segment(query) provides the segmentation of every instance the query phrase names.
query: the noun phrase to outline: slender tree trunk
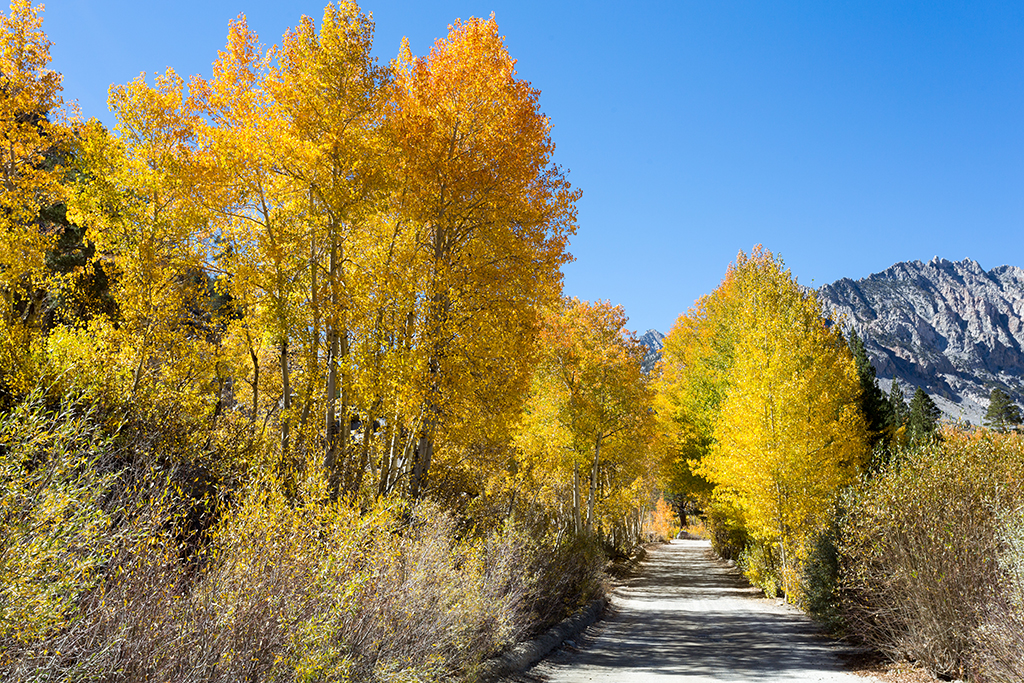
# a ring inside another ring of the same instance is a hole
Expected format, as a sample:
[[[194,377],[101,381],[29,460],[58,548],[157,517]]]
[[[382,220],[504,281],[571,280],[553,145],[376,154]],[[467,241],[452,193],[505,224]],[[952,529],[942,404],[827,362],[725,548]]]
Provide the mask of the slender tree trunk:
[[[252,391],[253,391],[251,420],[254,424],[258,414],[259,398],[259,379],[260,369],[259,360],[253,347],[251,337],[247,326],[246,329],[246,335],[249,353],[253,368],[253,376]]]
[[[595,443],[595,451],[591,469],[588,501],[587,520],[587,527],[588,531],[593,531],[595,518],[595,504],[598,481],[600,452],[602,440],[602,436],[597,436]]]
[[[373,436],[373,426],[374,416],[372,410],[368,414],[366,420],[362,426],[362,442],[359,461],[353,474],[349,488],[350,492],[354,494],[358,494],[361,488],[367,466],[371,459],[370,452]]]
[[[133,382],[131,392],[131,397],[134,398],[140,384],[143,371],[148,355],[148,344],[152,325],[150,323],[146,329],[139,350],[140,356],[133,373]]]
[[[404,475],[411,484],[413,473],[416,447],[418,442],[418,432],[404,428],[402,430],[401,456],[395,467],[395,478],[392,486],[397,485],[398,482]]]
[[[581,507],[581,498],[580,481],[579,466],[578,462],[574,462],[573,483],[573,516],[574,528],[576,535],[582,532]]]
[[[378,460],[374,453],[375,448],[381,451],[382,455],[381,454],[382,459],[385,448],[379,447],[377,440],[374,439],[374,447],[369,450],[368,466],[370,467],[371,481],[375,482],[378,480],[379,472]],[[386,447],[387,442],[387,432],[385,432],[383,442]],[[374,428],[374,434],[376,434],[376,428]]]
[[[426,416],[421,424],[414,456],[413,468],[410,481],[410,494],[413,498],[417,498],[424,488],[430,468],[434,446],[434,438],[438,420],[439,409],[438,405],[440,389],[439,382],[439,368],[440,344],[436,343],[434,351],[434,357],[427,363],[431,374],[430,385],[430,392],[424,412]]]
[[[308,378],[305,391],[303,395],[302,408],[296,436],[295,445],[296,452],[301,453],[305,453],[305,441],[307,434],[307,427],[309,418],[312,410],[313,398],[313,394],[315,383],[315,366],[309,367],[308,363]]]
[[[280,363],[282,376],[283,398],[281,437],[282,458],[286,456],[289,450],[290,430],[289,419],[290,421],[291,397],[289,370],[288,347],[288,340],[286,335],[280,344]]]
[[[324,467],[332,486],[332,491],[337,480],[337,438],[338,428],[336,412],[337,384],[337,364],[338,342],[333,326],[328,331],[328,337],[329,343],[327,359],[327,375],[325,417],[325,450]]]
[[[324,466],[329,478],[332,497],[336,496],[342,482],[345,452],[347,448],[350,429],[347,400],[343,376],[339,385],[339,356],[347,356],[348,348],[347,334],[342,333],[339,321],[340,295],[339,287],[341,250],[337,240],[337,227],[332,220],[331,228],[332,238],[329,256],[329,279],[331,291],[331,305],[328,335],[329,342],[325,420],[325,428],[326,440]],[[341,415],[340,420],[337,412],[339,397],[341,405]]]
[[[446,355],[445,333],[449,318],[451,303],[445,284],[440,273],[447,271],[447,262],[451,253],[451,246],[448,242],[448,231],[440,224],[434,226],[433,251],[432,295],[426,322],[427,335],[430,340],[430,355],[428,360],[429,380],[429,393],[427,397],[418,443],[415,451],[410,483],[410,493],[414,499],[422,492],[426,482],[433,455],[435,432],[440,419],[441,389],[440,375],[442,358]]]
[[[140,357],[133,374],[133,382],[131,392],[132,399],[134,398],[137,392],[141,379],[142,372],[146,358],[146,354],[143,350],[140,354]],[[145,348],[144,344],[143,348]]]
[[[303,403],[297,446],[299,451],[303,451],[305,438],[308,432],[307,427],[314,403],[314,391],[319,365],[320,337],[320,299],[319,295],[316,232],[312,219],[310,219],[310,249],[309,254],[310,302],[313,324],[310,339],[307,366],[308,381]],[[312,191],[309,191],[309,216],[313,217],[314,207]]]
[[[778,513],[777,514],[777,527],[779,535],[779,541],[780,557],[782,572],[783,593],[788,597],[787,555],[786,548],[786,538],[785,527],[782,514],[784,494],[777,482],[776,484]]]
[[[405,440],[406,429],[401,419],[400,408],[396,400],[393,412],[390,416],[382,456],[378,495],[389,495],[397,484],[399,477],[399,467],[405,468],[407,460],[407,446]],[[405,356],[410,354],[416,318],[415,310],[410,310],[406,316],[403,329],[400,330],[401,338],[400,345]]]
[[[384,496],[389,494],[391,489],[392,475],[394,467],[396,445],[399,431],[397,423],[398,414],[396,409],[394,419],[387,426],[385,441],[385,446],[382,450],[382,458],[379,477],[378,492],[378,496]]]
[[[410,484],[410,494],[414,499],[419,496],[425,484],[432,458],[433,448],[433,441],[432,434],[434,425],[432,419],[425,422],[421,429],[415,450],[413,468]]]
[[[348,471],[352,467],[350,450],[351,446],[352,413],[350,407],[352,402],[351,389],[348,379],[347,362],[349,355],[349,341],[347,331],[342,328],[336,334],[339,351],[339,359],[343,362],[337,370],[338,392],[340,408],[338,441],[336,445],[338,467],[337,468],[339,476],[344,477],[341,481],[347,481],[350,473]]]

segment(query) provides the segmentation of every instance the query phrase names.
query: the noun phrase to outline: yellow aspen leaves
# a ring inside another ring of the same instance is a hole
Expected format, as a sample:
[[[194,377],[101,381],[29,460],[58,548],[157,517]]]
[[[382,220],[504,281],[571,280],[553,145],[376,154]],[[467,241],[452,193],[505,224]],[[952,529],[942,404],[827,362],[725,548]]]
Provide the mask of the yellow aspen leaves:
[[[521,444],[526,466],[550,493],[562,496],[567,515],[578,532],[604,525],[607,531],[639,534],[640,515],[651,506],[653,418],[648,380],[641,370],[644,349],[625,327],[626,319],[622,308],[605,302],[592,303],[568,298],[546,316],[542,337],[542,359],[534,378],[533,389],[527,408]]]
[[[61,120],[61,75],[49,69],[51,43],[42,30],[41,6],[33,7],[25,0],[15,0],[7,14],[0,15],[0,126],[4,141],[0,151],[0,282],[5,294],[4,319],[9,322],[16,312],[14,297],[30,295],[44,273],[44,254],[57,236],[52,227],[41,222],[40,211],[64,198],[63,168],[69,135]]]
[[[732,524],[743,528],[758,551],[777,564],[785,590],[796,589],[791,577],[805,555],[805,545],[820,528],[837,491],[854,480],[867,454],[866,431],[858,406],[859,386],[853,359],[839,328],[824,317],[813,292],[799,288],[779,258],[758,247],[749,257],[741,253],[720,289],[679,322],[666,347],[671,350],[664,361],[660,405],[665,406],[681,449],[698,456],[688,461],[693,471],[715,485],[712,504]]]
[[[38,341],[48,276],[45,257],[60,236],[61,228],[46,219],[45,210],[63,201],[65,194],[66,167],[72,138],[62,108],[61,74],[49,69],[51,43],[42,30],[41,6],[34,7],[26,0],[15,0],[6,14],[0,13],[0,135],[5,142],[0,148],[0,313],[0,382],[25,390],[31,386],[31,354],[33,344]]]
[[[421,396],[419,430],[423,433],[415,449],[412,485],[415,494],[430,469],[436,439],[465,445],[467,432],[506,422],[517,413],[528,385],[540,306],[554,302],[559,293],[561,265],[567,260],[566,240],[575,230],[575,193],[551,158],[553,147],[548,119],[539,111],[537,91],[518,77],[494,19],[456,22],[425,58],[413,58],[406,46],[394,65],[394,100],[386,127],[401,155],[397,183],[406,190],[398,196],[397,213],[411,223],[418,252],[417,287],[423,294],[423,309],[414,312],[423,360],[414,382]]]

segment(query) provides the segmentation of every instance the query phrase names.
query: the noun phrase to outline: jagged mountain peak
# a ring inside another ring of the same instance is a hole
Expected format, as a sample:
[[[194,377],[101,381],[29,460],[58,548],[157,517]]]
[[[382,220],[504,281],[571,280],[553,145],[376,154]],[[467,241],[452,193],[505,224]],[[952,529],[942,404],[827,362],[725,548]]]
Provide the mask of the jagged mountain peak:
[[[936,256],[927,263],[912,261],[902,262],[858,280],[844,278],[820,288],[817,294],[824,307],[834,313],[847,330],[852,326],[863,339],[882,384],[886,390],[895,376],[906,386],[919,386],[929,393],[947,416],[980,424],[992,388],[1000,387],[1021,403],[1024,395],[1024,270],[1014,266],[1001,266],[987,271],[974,259],[951,261]]]
[[[650,373],[661,358],[661,352],[665,335],[654,329],[650,329],[638,337],[638,341],[647,348],[647,352],[642,363],[642,368],[645,373]]]

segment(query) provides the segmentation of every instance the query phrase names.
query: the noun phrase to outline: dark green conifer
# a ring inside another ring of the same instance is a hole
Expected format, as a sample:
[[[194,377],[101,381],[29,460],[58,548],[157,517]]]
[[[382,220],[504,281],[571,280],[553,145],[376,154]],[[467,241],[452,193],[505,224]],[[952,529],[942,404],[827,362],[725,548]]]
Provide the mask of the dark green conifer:
[[[998,388],[993,388],[990,395],[990,405],[984,417],[984,424],[1000,432],[1005,432],[1021,424],[1022,420],[1019,406],[1015,403],[1007,393]]]
[[[860,405],[868,428],[870,443],[873,449],[884,439],[886,427],[891,423],[889,403],[877,382],[876,372],[867,355],[865,345],[854,329],[850,329],[849,346],[853,354],[858,375],[861,390],[860,397]]]
[[[933,401],[924,390],[918,386],[910,403],[910,408],[908,424],[908,431],[911,444],[917,444],[922,443],[933,436],[937,427],[940,411]]]
[[[890,422],[890,425],[894,431],[907,424],[909,420],[910,410],[908,406],[903,388],[899,383],[898,379],[894,378],[888,397]]]

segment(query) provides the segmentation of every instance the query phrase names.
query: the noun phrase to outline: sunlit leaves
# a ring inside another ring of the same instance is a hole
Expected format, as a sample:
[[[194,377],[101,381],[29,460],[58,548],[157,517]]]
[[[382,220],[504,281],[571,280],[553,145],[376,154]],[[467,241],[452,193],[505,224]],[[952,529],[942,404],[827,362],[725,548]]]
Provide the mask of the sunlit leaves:
[[[26,0],[14,0],[9,13],[0,16],[0,129],[4,142],[0,149],[0,283],[6,294],[5,323],[12,314],[13,294],[27,295],[43,275],[45,253],[56,238],[53,228],[40,222],[40,211],[62,199],[64,194],[63,177],[59,155],[67,150],[68,132],[55,118],[59,117],[61,74],[49,69],[51,43],[42,30],[41,6],[34,7]]]
[[[108,534],[111,518],[100,505],[116,477],[97,471],[97,460],[112,447],[113,439],[96,420],[90,408],[66,399],[55,412],[47,409],[43,391],[37,391],[8,414],[0,415],[0,637],[31,641],[65,625],[73,617],[78,598],[97,583],[110,550]]]
[[[729,510],[740,511],[745,529],[757,543],[770,550],[777,543],[784,574],[798,564],[806,542],[819,527],[836,492],[854,479],[868,452],[864,422],[858,407],[859,385],[851,353],[839,331],[824,318],[813,292],[802,291],[777,257],[759,248],[749,257],[741,253],[724,286],[734,289],[722,293],[734,301],[728,335],[729,354],[711,354],[711,358],[730,359],[724,370],[720,405],[711,438],[697,471],[716,485],[714,496]]]
[[[612,529],[623,522],[623,517],[651,504],[652,475],[651,450],[652,427],[651,396],[646,376],[641,371],[643,348],[625,326],[626,318],[621,308],[605,302],[590,303],[569,298],[547,315],[542,334],[542,359],[534,378],[520,439],[524,466],[545,493],[556,498],[551,504],[562,504],[578,529],[597,527],[602,518]]]

